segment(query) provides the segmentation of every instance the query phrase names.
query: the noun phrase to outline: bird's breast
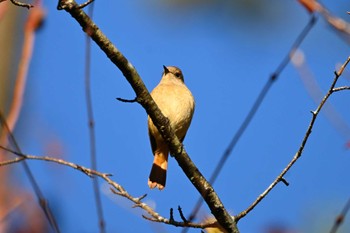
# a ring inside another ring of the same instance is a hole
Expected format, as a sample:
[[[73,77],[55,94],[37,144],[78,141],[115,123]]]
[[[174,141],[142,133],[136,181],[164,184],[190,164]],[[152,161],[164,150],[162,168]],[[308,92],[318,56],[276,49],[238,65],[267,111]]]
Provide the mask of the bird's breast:
[[[158,85],[151,93],[152,97],[160,109],[163,114],[168,118],[170,122],[172,127],[179,138],[183,137],[186,133],[192,118],[194,110],[194,99],[191,93],[188,89],[184,84],[180,85],[168,85],[164,84],[162,85]]]

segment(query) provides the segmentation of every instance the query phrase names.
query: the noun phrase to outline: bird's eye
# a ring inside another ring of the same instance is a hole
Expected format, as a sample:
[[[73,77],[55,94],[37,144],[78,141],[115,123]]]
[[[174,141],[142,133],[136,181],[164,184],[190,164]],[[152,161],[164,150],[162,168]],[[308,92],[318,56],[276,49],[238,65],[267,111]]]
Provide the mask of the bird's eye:
[[[174,75],[178,78],[182,77],[180,76],[182,75],[178,72],[177,71]]]

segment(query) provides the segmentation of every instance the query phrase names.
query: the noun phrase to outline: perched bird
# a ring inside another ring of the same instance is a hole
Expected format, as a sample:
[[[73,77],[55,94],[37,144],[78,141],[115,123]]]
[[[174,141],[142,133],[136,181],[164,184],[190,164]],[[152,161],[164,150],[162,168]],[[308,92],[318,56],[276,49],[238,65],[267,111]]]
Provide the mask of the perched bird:
[[[184,140],[187,131],[191,122],[195,107],[194,99],[190,91],[184,83],[184,78],[182,72],[179,68],[172,66],[163,66],[164,70],[161,81],[154,89],[151,93],[152,97],[163,114],[163,115],[169,119],[172,128],[181,142]],[[164,189],[166,182],[166,174],[167,170],[169,149],[167,144],[164,140],[149,116],[148,117],[148,130],[152,151],[154,155],[154,159],[148,182],[149,187],[152,189],[156,187],[160,190]]]

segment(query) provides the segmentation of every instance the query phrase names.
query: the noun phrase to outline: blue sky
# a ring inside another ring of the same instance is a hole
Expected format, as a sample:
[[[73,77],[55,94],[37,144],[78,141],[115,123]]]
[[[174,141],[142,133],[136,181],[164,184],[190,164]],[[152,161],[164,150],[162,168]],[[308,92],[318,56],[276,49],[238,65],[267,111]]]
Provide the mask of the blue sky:
[[[182,68],[186,83],[196,99],[196,111],[184,144],[188,153],[204,175],[209,177],[220,157],[243,120],[266,81],[288,51],[297,36],[309,19],[306,11],[295,1],[263,1],[259,3],[221,1],[183,7],[159,1],[96,1],[94,19],[101,29],[135,66],[149,90],[153,89],[161,79],[162,65],[174,65]],[[56,11],[56,2],[44,1],[47,16],[44,26],[38,33],[29,75],[22,114],[15,132],[24,152],[30,154],[60,156],[67,160],[89,167],[89,144],[84,87],[84,58],[85,36],[77,23],[65,11]],[[168,218],[170,208],[182,207],[185,214],[189,214],[198,197],[197,193],[174,160],[170,158],[167,186],[164,191],[148,190],[147,181],[153,158],[148,139],[145,111],[137,104],[127,104],[116,101],[116,97],[134,99],[134,92],[120,72],[93,43],[92,48],[92,96],[96,126],[98,165],[100,171],[114,174],[114,179],[136,197],[148,193],[146,202],[156,204],[156,211]],[[232,214],[237,214],[247,208],[284,168],[298,149],[311,118],[310,111],[316,109],[317,105],[308,93],[296,69],[290,63],[273,86],[257,114],[237,145],[214,186],[225,206]],[[270,225],[282,225],[300,232],[328,232],[335,217],[349,198],[350,189],[348,184],[350,155],[344,144],[350,139],[341,135],[324,115],[320,114],[302,157],[285,177],[291,185],[287,187],[280,184],[248,215],[238,223],[241,232],[261,232]],[[74,170],[47,163],[32,161],[30,165],[58,217],[62,232],[97,232],[97,220],[90,179]],[[336,65],[344,62],[349,55],[349,46],[320,18],[301,46],[307,64],[324,94],[331,82]],[[106,185],[100,182],[108,232],[180,232],[180,228],[150,223],[142,218],[140,210],[131,209],[132,203],[110,194]],[[349,92],[335,93],[329,101],[349,125]],[[342,1],[324,0],[324,4],[336,15],[348,20],[349,5]],[[339,85],[349,85],[349,71],[340,80]],[[348,231],[350,226],[347,220],[339,233]],[[205,216],[210,211],[203,205],[200,216]]]

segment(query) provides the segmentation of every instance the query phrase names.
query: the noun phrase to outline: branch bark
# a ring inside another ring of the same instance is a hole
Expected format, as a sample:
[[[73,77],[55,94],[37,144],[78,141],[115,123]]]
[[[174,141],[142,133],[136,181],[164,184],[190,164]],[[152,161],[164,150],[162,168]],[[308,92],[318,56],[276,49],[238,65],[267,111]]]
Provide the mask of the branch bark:
[[[64,10],[70,14],[80,25],[83,29],[101,49],[107,56],[121,71],[134,90],[137,102],[142,105],[169,146],[170,154],[175,158],[179,165],[206,202],[212,213],[223,228],[228,232],[239,232],[234,219],[229,214],[211,185],[200,172],[190,158],[179,140],[170,126],[168,119],[163,115],[153,100],[139,75],[134,67],[127,59],[111,42],[102,32],[97,26],[79,6],[74,0],[60,0],[58,4],[58,10]]]

